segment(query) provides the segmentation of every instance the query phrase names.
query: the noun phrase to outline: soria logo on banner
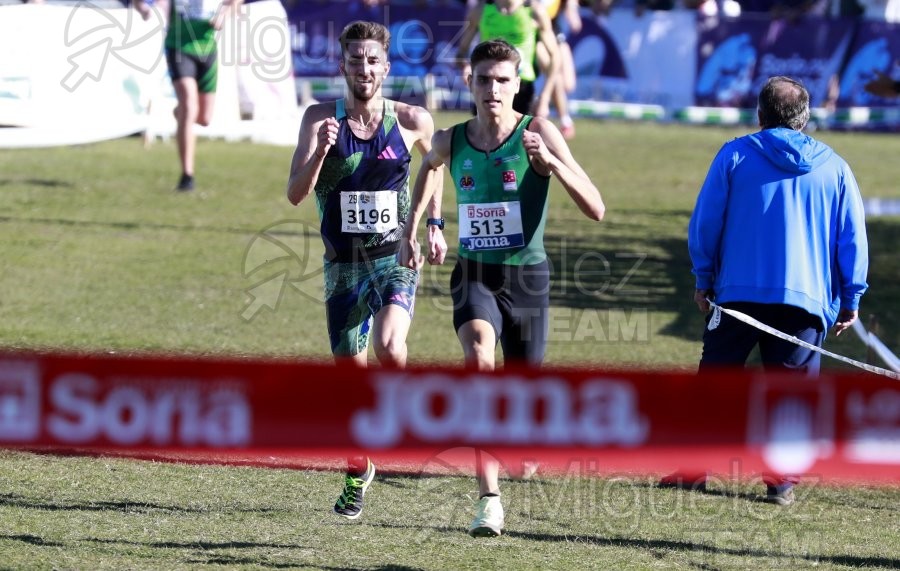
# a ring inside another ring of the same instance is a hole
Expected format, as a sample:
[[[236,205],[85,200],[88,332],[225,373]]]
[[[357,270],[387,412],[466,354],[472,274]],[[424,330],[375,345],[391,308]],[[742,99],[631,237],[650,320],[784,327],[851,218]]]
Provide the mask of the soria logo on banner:
[[[576,386],[556,377],[529,379],[515,376],[491,377],[475,374],[462,379],[440,374],[430,374],[374,373],[372,377],[376,397],[374,409],[355,412],[351,420],[351,433],[357,444],[367,447],[391,447],[399,444],[407,437],[430,443],[452,442],[501,445],[604,445],[630,447],[641,445],[647,440],[650,430],[649,420],[640,413],[636,391],[630,382],[616,379],[593,379]]]
[[[115,384],[105,383],[90,375],[74,372],[62,374],[46,382],[46,408],[42,407],[42,384],[38,363],[0,362],[0,439],[27,442],[40,440],[43,434],[58,442],[83,445],[101,445],[108,442],[119,445],[242,447],[251,443],[252,423],[251,409],[246,395],[237,383],[223,382],[214,386],[194,380],[158,378],[136,379],[116,379]]]

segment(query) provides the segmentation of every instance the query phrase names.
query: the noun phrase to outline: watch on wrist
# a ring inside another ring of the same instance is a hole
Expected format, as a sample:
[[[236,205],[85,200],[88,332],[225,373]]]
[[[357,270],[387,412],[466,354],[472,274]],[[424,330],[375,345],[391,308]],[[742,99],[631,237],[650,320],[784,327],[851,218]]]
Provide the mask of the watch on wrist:
[[[430,226],[433,225],[438,227],[438,229],[443,230],[445,225],[445,221],[444,218],[426,218],[426,226]]]

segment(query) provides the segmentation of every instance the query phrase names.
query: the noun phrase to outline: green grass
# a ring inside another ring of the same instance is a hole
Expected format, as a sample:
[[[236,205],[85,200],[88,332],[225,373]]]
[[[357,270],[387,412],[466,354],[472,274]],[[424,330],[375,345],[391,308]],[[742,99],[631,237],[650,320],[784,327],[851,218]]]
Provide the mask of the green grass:
[[[198,191],[187,196],[170,192],[177,179],[175,153],[171,142],[144,150],[136,138],[95,145],[55,149],[5,151],[0,157],[0,234],[4,272],[0,278],[0,346],[275,355],[328,359],[328,350],[321,297],[321,248],[313,202],[292,208],[283,195],[292,149],[201,140],[198,151]],[[546,362],[691,369],[697,364],[702,321],[691,299],[693,285],[685,238],[687,222],[707,167],[719,145],[744,131],[651,124],[582,122],[572,150],[601,190],[609,209],[606,219],[598,225],[582,217],[560,187],[554,183],[546,241],[554,269],[552,333]],[[889,347],[899,348],[900,266],[895,247],[900,240],[900,220],[882,218],[869,220],[872,262],[870,290],[862,302],[862,316],[877,315],[880,335]],[[451,263],[424,271],[409,347],[411,362],[460,362],[461,356],[452,327],[447,291]],[[899,139],[887,136],[827,133],[822,136],[853,164],[865,196],[900,197]],[[251,321],[242,317],[248,302],[247,290],[284,270],[294,282],[278,300],[278,281],[268,282],[277,310],[262,309]],[[853,334],[827,340],[828,349],[857,358],[866,356]],[[452,188],[448,183],[444,210],[452,221],[455,216]],[[277,259],[285,253],[267,239],[278,239],[296,257]],[[447,114],[438,116],[439,125],[448,125],[464,116]],[[455,239],[455,226],[451,221],[447,240]]]
[[[86,458],[0,451],[0,569],[185,569],[189,568],[458,569],[731,569],[900,567],[900,492],[897,488],[802,486],[801,502],[786,510],[752,501],[761,486],[745,479],[718,482],[708,494],[656,490],[647,478],[576,475],[503,482],[509,534],[500,540],[474,541],[464,534],[475,489],[471,477],[415,477],[415,473],[377,478],[364,519],[348,525],[329,514],[341,482],[331,471],[186,465],[107,458]],[[163,142],[144,150],[137,138],[81,147],[4,151],[0,157],[0,348],[55,348],[69,350],[295,356],[304,359],[329,360],[321,295],[321,247],[313,203],[291,207],[283,195],[292,149],[201,140],[198,150],[197,191],[184,196],[171,192],[178,175],[173,144]],[[600,188],[608,208],[607,219],[597,225],[581,216],[559,187],[554,185],[546,240],[554,269],[552,334],[546,363],[693,370],[699,357],[702,319],[691,300],[693,283],[685,240],[688,217],[710,161],[721,144],[746,130],[605,122],[579,122],[573,152]],[[881,337],[895,352],[900,345],[900,258],[900,218],[870,218],[870,292],[863,298],[862,317],[876,316]],[[448,307],[449,264],[424,272],[409,347],[411,363],[461,361]],[[853,167],[865,196],[900,198],[900,139],[888,135],[820,133]],[[284,270],[291,282],[276,305],[246,320],[247,291]],[[852,333],[825,342],[832,351],[864,360],[865,349]],[[455,239],[452,186],[445,195],[450,239]],[[463,115],[442,114],[436,119],[442,127],[463,119]]]
[[[450,471],[437,476],[393,475],[376,477],[362,519],[349,523],[329,513],[339,487],[339,475],[320,471],[184,465],[105,458],[96,459],[0,452],[0,567],[14,569],[402,569],[805,569],[890,568],[900,565],[900,524],[896,490],[859,486],[849,490],[812,484],[799,488],[800,501],[787,509],[753,501],[760,489],[742,481],[718,481],[705,493],[656,489],[648,477],[596,478],[574,466],[571,473],[529,480],[503,482],[508,533],[500,539],[473,540],[463,532],[471,518],[472,478]]]

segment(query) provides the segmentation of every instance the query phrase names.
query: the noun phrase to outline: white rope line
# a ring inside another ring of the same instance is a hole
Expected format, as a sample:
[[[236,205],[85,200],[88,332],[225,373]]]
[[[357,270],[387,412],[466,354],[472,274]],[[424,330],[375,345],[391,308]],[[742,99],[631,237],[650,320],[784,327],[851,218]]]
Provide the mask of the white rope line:
[[[889,370],[900,373],[900,360],[873,332],[867,331],[859,318],[852,323],[851,329],[856,332],[858,336],[886,365]]]
[[[900,374],[883,368],[867,364],[826,350],[769,326],[742,312],[731,309],[725,308],[709,300],[707,300],[714,309],[725,313],[739,320],[767,333],[805,348],[833,358],[875,374],[886,376],[893,379],[900,380]],[[711,321],[715,321],[717,316],[714,315]]]

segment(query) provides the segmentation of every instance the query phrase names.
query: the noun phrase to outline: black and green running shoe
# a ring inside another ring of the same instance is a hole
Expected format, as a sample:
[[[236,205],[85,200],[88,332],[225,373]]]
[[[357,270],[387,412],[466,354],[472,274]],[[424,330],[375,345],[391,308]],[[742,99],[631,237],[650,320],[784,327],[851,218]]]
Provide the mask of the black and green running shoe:
[[[345,475],[345,484],[341,494],[334,506],[333,510],[335,514],[351,520],[359,517],[362,512],[365,492],[373,480],[375,475],[375,467],[371,460],[367,460],[367,470],[359,477],[349,474]]]

